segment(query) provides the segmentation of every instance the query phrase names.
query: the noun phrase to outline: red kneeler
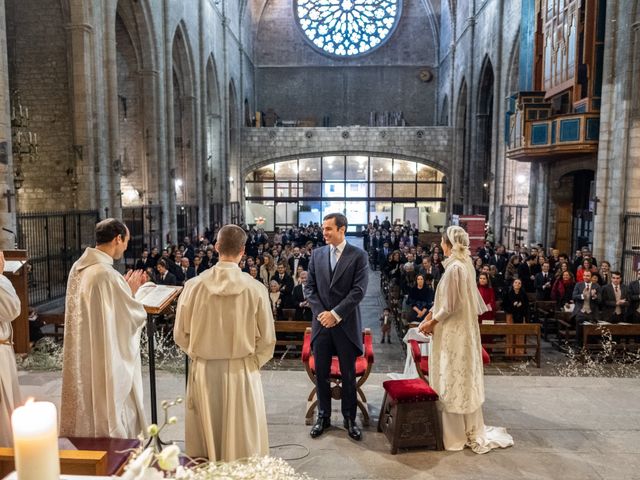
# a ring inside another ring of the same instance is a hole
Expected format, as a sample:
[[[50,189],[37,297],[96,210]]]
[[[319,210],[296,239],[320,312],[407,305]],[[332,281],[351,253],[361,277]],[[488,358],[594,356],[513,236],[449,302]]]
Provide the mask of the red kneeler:
[[[438,450],[443,450],[442,436],[436,403],[438,399],[437,393],[421,378],[402,380],[389,380],[382,383],[385,392],[378,424],[378,431],[384,432],[391,445],[391,453],[396,455],[398,448],[419,447],[426,447]]]
[[[368,426],[370,417],[368,411],[367,400],[361,388],[366,381],[371,371],[374,360],[372,335],[370,329],[366,328],[363,333],[364,354],[356,359],[355,371],[356,375],[357,406],[361,411],[363,415],[363,425]],[[308,397],[307,410],[305,417],[305,423],[310,426],[313,422],[314,412],[318,402],[317,397],[315,365],[311,347],[311,328],[309,327],[305,330],[302,352],[302,360],[305,366],[306,371],[314,386]],[[331,391],[332,398],[336,400],[341,399],[342,392],[341,381],[341,376],[338,357],[334,356],[332,359],[330,377],[332,386]]]

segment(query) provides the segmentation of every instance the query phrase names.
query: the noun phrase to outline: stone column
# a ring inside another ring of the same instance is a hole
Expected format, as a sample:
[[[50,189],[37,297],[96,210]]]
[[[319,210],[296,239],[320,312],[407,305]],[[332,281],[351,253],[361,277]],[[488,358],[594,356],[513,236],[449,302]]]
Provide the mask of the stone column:
[[[77,182],[76,199],[76,208],[83,209],[97,209],[99,205],[99,200],[95,190],[95,165],[96,157],[89,154],[94,148],[92,132],[94,127],[93,122],[93,98],[95,94],[92,70],[93,54],[92,45],[95,41],[94,29],[83,16],[80,9],[76,8],[71,11],[71,23],[66,27],[70,49],[70,74],[72,78],[71,86],[72,92],[71,104],[73,140],[69,153],[74,170],[71,181]]]
[[[0,194],[2,199],[0,203],[0,223],[3,228],[17,233],[16,226],[16,210],[13,168],[11,134],[10,93],[9,86],[6,29],[5,4],[4,0],[0,0],[0,150]],[[0,233],[0,250],[13,249],[16,237],[3,229]]]

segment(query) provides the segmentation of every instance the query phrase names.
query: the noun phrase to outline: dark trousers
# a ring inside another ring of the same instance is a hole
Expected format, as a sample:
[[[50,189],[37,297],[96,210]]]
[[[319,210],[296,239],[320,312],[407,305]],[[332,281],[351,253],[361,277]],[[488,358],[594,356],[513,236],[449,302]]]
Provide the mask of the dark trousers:
[[[318,401],[318,417],[331,417],[331,383],[330,374],[332,358],[334,354],[338,356],[342,381],[342,391],[341,410],[345,419],[355,420],[357,407],[355,365],[357,354],[357,350],[338,326],[330,328],[321,328],[313,343],[313,350],[316,374],[316,382]]]

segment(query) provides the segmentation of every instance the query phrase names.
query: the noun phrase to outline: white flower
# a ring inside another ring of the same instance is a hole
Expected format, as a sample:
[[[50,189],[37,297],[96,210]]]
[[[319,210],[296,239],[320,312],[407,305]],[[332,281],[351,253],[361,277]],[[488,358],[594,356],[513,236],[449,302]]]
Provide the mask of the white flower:
[[[158,434],[159,430],[158,426],[156,424],[152,424],[148,426],[147,431],[148,435],[150,436],[154,436]]]
[[[176,469],[179,464],[179,460],[180,450],[177,445],[170,445],[162,450],[156,457],[159,465],[162,470],[167,471],[171,471]]]
[[[164,480],[164,476],[161,472],[154,468],[147,468],[143,473],[142,471],[142,476],[135,480]]]
[[[122,477],[122,480],[145,480],[145,471],[153,459],[154,451],[152,447],[147,448],[131,462],[127,466],[126,470]]]

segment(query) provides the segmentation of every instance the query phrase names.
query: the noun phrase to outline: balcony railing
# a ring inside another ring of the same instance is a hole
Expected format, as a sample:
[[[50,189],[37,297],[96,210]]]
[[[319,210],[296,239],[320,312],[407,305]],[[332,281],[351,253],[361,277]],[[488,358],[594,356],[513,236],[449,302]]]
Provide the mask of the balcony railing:
[[[512,108],[508,114],[507,149],[507,156],[513,159],[525,161],[551,156],[555,158],[596,152],[598,147],[600,113],[576,113],[551,116],[551,105],[545,102],[538,96],[531,94],[526,98],[522,93],[517,99],[517,108]]]

